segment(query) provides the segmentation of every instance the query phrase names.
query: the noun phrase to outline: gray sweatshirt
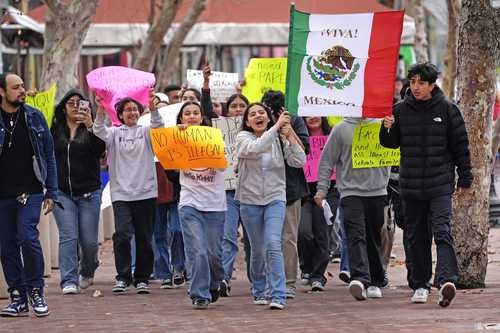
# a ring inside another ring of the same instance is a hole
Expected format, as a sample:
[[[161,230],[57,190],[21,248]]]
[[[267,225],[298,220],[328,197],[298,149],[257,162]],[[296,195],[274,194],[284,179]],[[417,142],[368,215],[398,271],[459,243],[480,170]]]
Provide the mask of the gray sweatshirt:
[[[390,167],[364,168],[352,169],[352,142],[355,129],[358,125],[364,122],[371,122],[371,120],[360,118],[346,118],[333,129],[322,152],[320,160],[318,173],[317,194],[324,196],[328,193],[332,171],[336,166],[336,185],[340,193],[341,198],[349,196],[365,196],[363,197],[386,195],[390,171]]]
[[[290,144],[287,140],[283,140],[283,150],[281,147],[277,130],[273,127],[267,131],[259,138],[252,133],[247,131],[240,131],[236,137],[236,148],[238,159],[238,184],[236,190],[235,198],[244,204],[265,205],[275,200],[286,201],[285,161],[289,166],[300,168],[304,166],[306,162],[306,156],[301,147],[297,144]]]
[[[154,156],[149,131],[150,127],[138,125],[131,127],[123,125],[119,127],[106,127],[104,123],[104,117],[98,113],[93,126],[93,133],[106,143],[108,157],[110,181],[111,202],[120,201],[135,201],[153,198],[156,198],[158,194],[156,172],[154,161]],[[164,126],[163,120],[157,111],[151,111],[151,128],[158,128]]]

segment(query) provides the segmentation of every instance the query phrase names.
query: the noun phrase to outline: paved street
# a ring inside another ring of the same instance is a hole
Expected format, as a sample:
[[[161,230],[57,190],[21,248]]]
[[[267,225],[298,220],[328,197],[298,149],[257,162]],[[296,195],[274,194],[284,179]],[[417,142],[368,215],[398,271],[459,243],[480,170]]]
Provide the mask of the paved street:
[[[500,322],[500,228],[490,230],[490,261],[486,289],[459,291],[456,300],[450,308],[442,309],[437,304],[437,290],[432,292],[429,303],[417,305],[409,303],[410,291],[405,285],[404,258],[400,242],[401,234],[397,234],[396,253],[397,258],[392,262],[389,272],[391,282],[389,288],[383,290],[384,298],[380,300],[356,301],[350,296],[345,284],[338,280],[338,264],[330,264],[328,271],[330,276],[326,291],[322,293],[308,293],[306,288],[301,286],[296,299],[290,301],[286,311],[272,311],[265,307],[252,305],[241,257],[239,259],[231,297],[221,299],[205,311],[193,311],[185,288],[174,290],[160,290],[158,282],[152,283],[152,295],[138,295],[131,291],[127,294],[118,296],[110,294],[114,279],[111,242],[107,241],[101,248],[102,265],[97,273],[95,285],[81,295],[62,296],[58,286],[59,272],[54,270],[51,278],[47,279],[47,298],[52,312],[48,318],[36,318],[32,315],[28,318],[12,319],[0,318],[0,332],[29,332],[35,330],[39,332],[94,332],[98,331],[115,332],[260,332],[278,330],[285,332],[430,332],[482,332],[476,328],[483,324]],[[100,290],[103,296],[93,297],[94,290]]]

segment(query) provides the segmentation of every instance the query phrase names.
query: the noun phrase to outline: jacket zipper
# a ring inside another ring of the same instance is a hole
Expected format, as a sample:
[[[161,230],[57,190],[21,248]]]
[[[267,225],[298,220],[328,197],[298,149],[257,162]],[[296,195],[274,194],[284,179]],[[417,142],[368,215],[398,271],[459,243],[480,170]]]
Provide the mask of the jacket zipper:
[[[68,181],[70,193],[71,197],[73,197],[71,182],[71,176],[70,159],[70,147],[71,141],[69,141],[67,147],[67,156],[68,174]]]

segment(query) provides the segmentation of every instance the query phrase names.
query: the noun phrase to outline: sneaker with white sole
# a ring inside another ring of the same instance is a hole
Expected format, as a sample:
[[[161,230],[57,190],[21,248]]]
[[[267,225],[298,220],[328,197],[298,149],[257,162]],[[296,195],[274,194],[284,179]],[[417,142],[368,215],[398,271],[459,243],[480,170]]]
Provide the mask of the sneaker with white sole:
[[[86,289],[93,285],[94,283],[94,278],[92,277],[86,277],[80,276],[80,288],[82,289]]]
[[[62,294],[65,295],[72,295],[79,294],[80,291],[78,286],[74,284],[69,284],[65,286],[64,286],[62,290]]]
[[[28,302],[26,296],[21,294],[18,290],[15,289],[10,292],[11,303],[4,308],[0,312],[0,316],[5,317],[23,317],[28,316],[29,312]]]
[[[311,285],[311,290],[314,292],[320,292],[325,290],[325,288],[324,284],[320,281],[313,281]]]
[[[411,302],[414,303],[426,303],[428,299],[429,294],[429,290],[425,288],[419,288],[417,289],[416,289],[413,296],[412,295]]]
[[[269,304],[269,308],[272,310],[283,310],[285,308],[285,304],[282,303],[277,301],[273,301]]]
[[[173,280],[174,285],[177,287],[183,286],[185,283],[186,282],[184,276],[182,272],[175,271],[174,273]]]
[[[29,302],[31,305],[33,309],[35,316],[40,317],[48,316],[50,314],[49,309],[49,308],[46,302],[41,288],[33,288],[28,294]]]
[[[220,283],[219,289],[219,293],[221,297],[229,297],[230,295],[231,290],[231,286],[226,280],[222,280]]]
[[[286,298],[289,299],[294,299],[296,296],[296,289],[293,287],[287,287],[285,291],[286,295]]]
[[[345,283],[348,284],[350,283],[350,272],[348,271],[340,271],[339,274],[339,279]]]
[[[264,297],[254,297],[253,303],[256,305],[267,305],[269,304],[268,300]]]
[[[149,285],[145,282],[139,282],[136,284],[136,288],[137,294],[150,294],[150,290]]]
[[[161,280],[161,284],[160,288],[163,289],[173,289],[177,287],[175,286],[174,285],[172,279],[166,278],[168,279],[163,279]]]
[[[442,307],[446,307],[450,305],[456,294],[456,289],[455,285],[451,282],[446,282],[446,283],[442,285],[439,291],[439,299],[438,304]]]
[[[369,298],[383,298],[382,293],[380,288],[376,286],[369,286],[366,291],[366,297]]]
[[[349,291],[354,298],[359,301],[366,300],[367,297],[365,288],[362,282],[361,282],[357,280],[352,280],[349,285]]]
[[[301,284],[304,285],[308,285],[310,284],[310,280],[311,274],[307,273],[302,273],[301,276]]]
[[[112,292],[116,294],[118,294],[126,292],[128,290],[128,286],[129,286],[126,282],[121,280],[117,280],[114,287],[112,288]]]

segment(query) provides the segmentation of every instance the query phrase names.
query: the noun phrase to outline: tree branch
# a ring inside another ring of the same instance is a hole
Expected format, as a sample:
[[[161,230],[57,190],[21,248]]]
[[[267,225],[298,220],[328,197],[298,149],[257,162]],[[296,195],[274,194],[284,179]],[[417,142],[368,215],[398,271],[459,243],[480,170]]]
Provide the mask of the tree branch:
[[[47,6],[50,12],[51,11],[54,15],[59,16],[64,15],[64,16],[68,14],[68,8],[67,10],[68,5],[59,0],[43,0],[43,1]]]

